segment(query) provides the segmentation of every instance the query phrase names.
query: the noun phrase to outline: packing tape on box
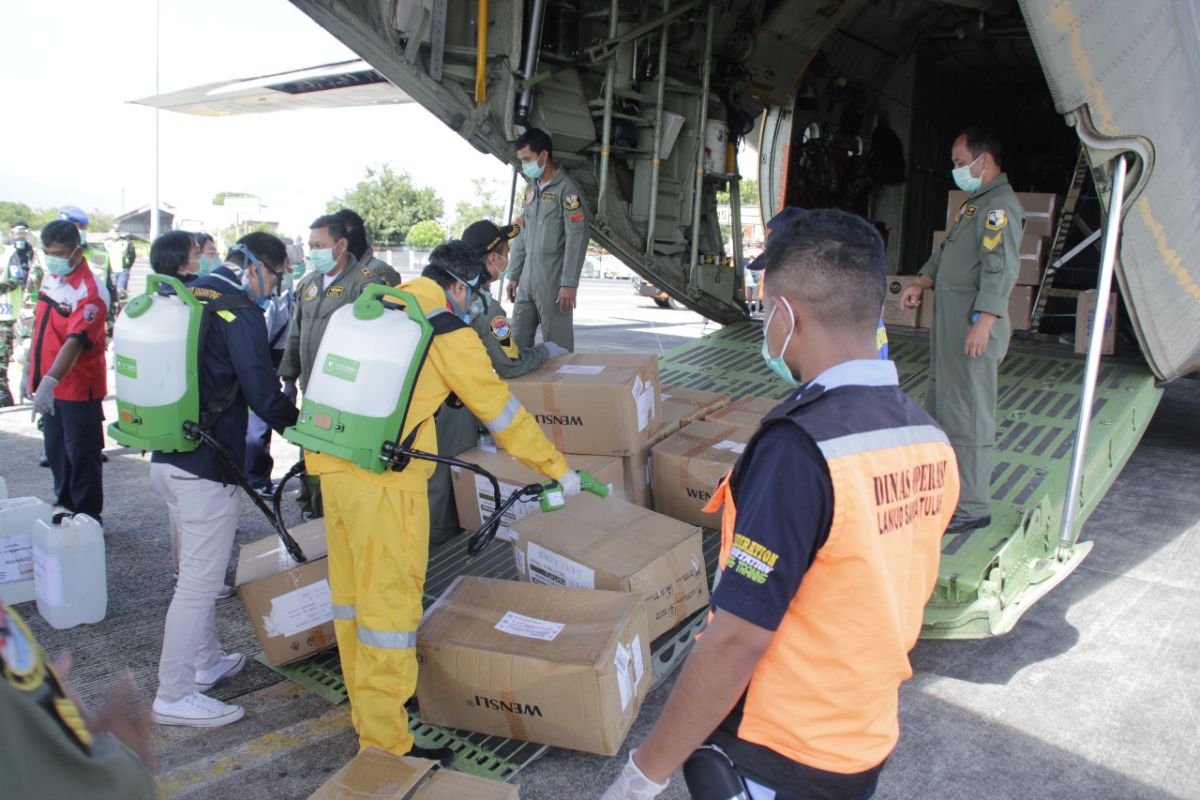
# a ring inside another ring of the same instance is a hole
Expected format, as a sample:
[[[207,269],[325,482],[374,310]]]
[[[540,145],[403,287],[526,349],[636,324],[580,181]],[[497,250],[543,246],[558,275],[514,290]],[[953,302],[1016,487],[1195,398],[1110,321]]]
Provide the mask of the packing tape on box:
[[[556,416],[561,413],[555,401],[554,387],[552,383],[555,378],[551,378],[542,386],[543,398],[543,403],[549,416]],[[561,453],[564,449],[564,432],[562,426],[555,424],[550,426],[551,438],[554,445]]]
[[[528,736],[521,715],[511,710],[504,710],[503,713],[512,738],[522,741],[528,741]],[[501,707],[506,709],[517,708],[522,708],[514,692],[511,688],[500,689],[500,697],[505,705]]]
[[[707,437],[698,437],[689,433],[684,429],[674,435],[697,443],[695,446],[686,450],[680,459],[679,487],[683,490],[687,490],[687,476],[689,472],[689,466],[691,459],[715,448],[716,444],[722,440],[715,441]],[[737,430],[729,427],[724,433],[732,433]]]

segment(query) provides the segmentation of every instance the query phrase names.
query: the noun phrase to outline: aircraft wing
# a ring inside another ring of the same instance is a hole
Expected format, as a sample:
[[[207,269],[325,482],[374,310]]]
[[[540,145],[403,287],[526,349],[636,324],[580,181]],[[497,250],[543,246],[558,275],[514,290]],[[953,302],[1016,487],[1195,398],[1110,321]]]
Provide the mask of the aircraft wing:
[[[412,102],[411,96],[391,83],[365,61],[352,60],[251,78],[221,81],[130,101],[134,103],[166,110],[203,116],[224,116],[286,110],[363,106]]]

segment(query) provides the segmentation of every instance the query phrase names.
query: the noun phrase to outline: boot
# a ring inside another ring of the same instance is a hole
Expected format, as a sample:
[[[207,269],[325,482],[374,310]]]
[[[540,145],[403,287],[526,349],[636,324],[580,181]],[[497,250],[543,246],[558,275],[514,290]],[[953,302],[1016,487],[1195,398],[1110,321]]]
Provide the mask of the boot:
[[[3,386],[0,386],[0,408],[12,407],[15,403],[14,399],[7,385]]]

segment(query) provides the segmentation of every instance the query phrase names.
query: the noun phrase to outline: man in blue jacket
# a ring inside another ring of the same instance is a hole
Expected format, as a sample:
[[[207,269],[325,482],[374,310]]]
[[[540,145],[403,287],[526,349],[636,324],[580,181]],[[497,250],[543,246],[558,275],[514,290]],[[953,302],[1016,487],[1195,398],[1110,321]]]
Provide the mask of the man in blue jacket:
[[[286,264],[286,249],[278,237],[260,232],[245,236],[232,248],[226,264],[189,286],[196,298],[209,305],[199,361],[201,426],[224,449],[228,462],[206,442],[190,453],[153,453],[151,480],[165,500],[180,540],[179,578],[167,615],[159,672],[159,687],[153,706],[153,718],[161,724],[215,727],[241,719],[244,710],[202,694],[219,681],[240,671],[245,661],[244,654],[223,654],[215,631],[215,604],[231,553],[240,507],[236,473],[244,462],[248,406],[277,432],[295,423],[297,410],[281,391],[271,358],[262,308],[278,290]]]

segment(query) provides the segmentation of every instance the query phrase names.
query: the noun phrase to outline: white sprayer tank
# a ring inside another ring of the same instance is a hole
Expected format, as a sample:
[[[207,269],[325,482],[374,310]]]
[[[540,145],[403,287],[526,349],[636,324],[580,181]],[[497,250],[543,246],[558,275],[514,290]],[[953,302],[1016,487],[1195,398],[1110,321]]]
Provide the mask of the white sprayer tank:
[[[39,614],[55,629],[64,629],[87,623],[96,623],[104,619],[107,607],[107,592],[104,534],[99,523],[87,515],[77,514],[56,524],[42,520],[35,522],[33,549],[36,600]]]
[[[35,523],[39,520],[50,522],[53,510],[50,505],[36,498],[27,498],[0,499],[0,602],[10,605],[33,600],[35,596],[33,554],[33,537]]]
[[[389,310],[374,319],[363,320],[355,317],[353,305],[346,305],[334,312],[323,336],[306,393],[312,401],[338,409],[342,412],[367,417],[386,418],[395,410],[410,366],[418,351],[422,329],[401,310]]]
[[[186,376],[188,364],[188,333],[191,310],[175,295],[155,295],[149,308],[135,318],[123,313],[115,324],[113,337],[115,394],[125,402],[140,407],[156,407],[178,402],[187,390]]]

